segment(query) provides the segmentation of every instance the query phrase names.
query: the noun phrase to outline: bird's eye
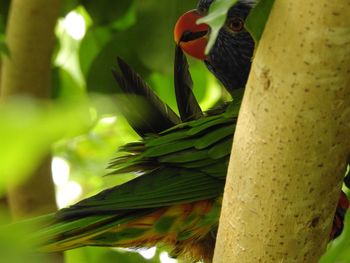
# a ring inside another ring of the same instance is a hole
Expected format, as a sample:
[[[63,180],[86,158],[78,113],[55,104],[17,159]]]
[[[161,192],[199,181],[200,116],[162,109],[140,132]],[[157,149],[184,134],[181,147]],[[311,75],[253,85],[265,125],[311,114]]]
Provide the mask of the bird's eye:
[[[244,21],[241,19],[237,17],[234,18],[228,21],[228,26],[231,30],[235,32],[239,32],[243,30],[244,26]]]

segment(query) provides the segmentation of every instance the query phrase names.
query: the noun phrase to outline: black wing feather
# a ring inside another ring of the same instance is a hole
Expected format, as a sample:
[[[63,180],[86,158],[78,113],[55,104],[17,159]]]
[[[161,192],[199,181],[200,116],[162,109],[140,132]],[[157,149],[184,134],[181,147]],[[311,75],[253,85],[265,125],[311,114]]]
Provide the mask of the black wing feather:
[[[112,70],[113,75],[124,95],[118,97],[119,107],[122,113],[136,132],[141,136],[150,133],[158,133],[171,127],[181,122],[181,121],[174,111],[166,104],[159,99],[159,98],[147,84],[128,64],[118,57],[117,61],[120,69],[120,73],[115,70]]]
[[[182,122],[184,122],[201,118],[203,115],[202,111],[192,91],[193,83],[191,76],[188,69],[189,67],[186,58],[182,50],[177,44],[175,52],[174,73],[174,82],[176,98],[177,103]]]

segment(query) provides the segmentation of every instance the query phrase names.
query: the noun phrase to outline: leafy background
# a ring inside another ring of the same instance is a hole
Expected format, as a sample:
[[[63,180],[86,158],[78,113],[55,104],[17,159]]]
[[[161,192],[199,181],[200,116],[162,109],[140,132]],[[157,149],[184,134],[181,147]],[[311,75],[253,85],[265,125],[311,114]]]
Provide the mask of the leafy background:
[[[64,207],[103,189],[126,181],[133,178],[132,174],[104,177],[108,172],[105,167],[120,145],[138,138],[117,110],[115,97],[116,87],[110,71],[115,65],[116,56],[120,56],[136,69],[158,94],[166,102],[176,111],[173,83],[173,57],[174,45],[172,31],[177,18],[184,12],[195,7],[198,0],[121,0],[115,1],[65,0],[56,29],[57,44],[52,64],[52,98],[54,103],[48,104],[40,103],[29,98],[17,98],[10,102],[0,105],[0,198],[5,192],[5,185],[18,182],[25,179],[48,152],[53,154],[52,169],[57,195],[58,207]],[[133,251],[103,248],[83,248],[66,252],[66,263],[83,262],[89,263],[98,262],[177,262],[168,257],[163,247],[148,251],[148,255]],[[208,72],[202,63],[190,59],[190,70],[194,81],[195,93],[203,108],[208,108],[227,98],[227,94]],[[29,245],[20,238],[28,229],[9,230],[5,227],[0,230],[0,251],[3,262],[22,262],[24,257],[30,262],[47,262],[46,259],[32,253]],[[350,231],[346,228],[343,235],[330,245],[328,252],[322,259],[322,263],[339,262],[347,262],[350,257],[348,250]],[[259,7],[249,20],[248,28],[254,35],[256,41],[260,39],[273,0],[262,0]],[[10,0],[0,0],[0,56],[10,56],[5,41],[5,30]],[[220,4],[213,6],[211,10],[212,15],[206,21],[218,29],[227,9],[236,0],[222,0]],[[10,222],[7,212],[4,208],[0,214],[0,223]]]
[[[63,207],[107,188],[131,179],[134,175],[105,176],[107,163],[115,154],[118,147],[128,142],[139,138],[119,113],[116,106],[116,85],[110,70],[116,66],[116,57],[120,56],[136,69],[139,73],[176,112],[176,105],[173,87],[173,56],[175,45],[173,38],[173,28],[178,17],[186,11],[195,8],[198,0],[169,0],[165,1],[149,0],[121,0],[115,1],[65,0],[56,29],[57,42],[52,63],[52,98],[54,103],[42,103],[29,98],[17,98],[0,105],[0,197],[4,196],[6,184],[15,184],[27,178],[48,151],[53,153],[52,168],[58,206]],[[102,248],[83,248],[66,252],[66,263],[83,262],[176,262],[167,256],[162,247],[142,255],[136,251]],[[221,99],[225,99],[228,95],[208,72],[202,63],[190,59],[191,71],[194,82],[196,96],[204,108],[209,108]],[[24,230],[13,231],[4,229],[0,233],[0,253],[4,262],[22,262],[23,256],[30,262],[45,262],[46,259],[31,254],[28,244],[17,242]],[[11,0],[0,0],[0,56],[11,56],[6,46],[5,39],[6,22]],[[10,221],[5,208],[1,212],[0,223]]]

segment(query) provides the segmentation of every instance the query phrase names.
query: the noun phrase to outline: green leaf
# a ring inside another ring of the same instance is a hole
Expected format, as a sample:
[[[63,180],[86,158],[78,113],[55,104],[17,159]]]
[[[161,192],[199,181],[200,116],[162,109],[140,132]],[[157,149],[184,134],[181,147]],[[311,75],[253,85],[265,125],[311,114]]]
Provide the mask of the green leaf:
[[[60,15],[61,16],[65,16],[70,12],[72,11],[79,6],[79,2],[81,2],[78,0],[65,0],[61,6]]]
[[[8,47],[5,41],[5,37],[4,34],[0,33],[0,54],[3,55],[10,56],[10,52]]]
[[[265,27],[267,21],[274,2],[274,0],[260,0],[257,4],[251,11],[247,19],[246,18],[245,26],[246,28],[250,33],[254,40],[257,45],[259,42]]]
[[[321,258],[319,262],[320,263],[336,263],[349,262],[350,254],[350,249],[349,251],[350,243],[350,213],[348,212],[347,212],[345,217],[344,228],[342,234],[336,239],[331,243],[330,243],[326,252]]]
[[[7,138],[0,141],[0,193],[5,190],[5,185],[18,183],[26,178],[33,171],[44,156],[51,151],[52,144],[64,138],[78,135],[90,128],[91,120],[88,105],[79,101],[75,101],[71,104],[58,103],[56,104],[43,104],[27,98],[16,98],[0,105],[0,138]]]
[[[211,4],[208,15],[198,20],[197,24],[204,23],[205,23],[209,25],[211,29],[210,38],[209,36],[209,41],[206,48],[206,53],[207,55],[214,44],[217,37],[220,29],[223,25],[226,19],[226,14],[230,7],[234,5],[237,1],[238,0],[217,0]]]
[[[52,93],[52,97],[56,99],[66,100],[80,98],[84,95],[84,91],[79,85],[77,82],[68,71],[61,67],[55,67],[53,70],[52,76],[53,82]]]
[[[157,0],[141,0],[136,2],[137,18],[137,25],[128,32],[134,36],[134,41],[138,47],[134,49],[141,61],[153,72],[172,74],[173,70],[173,66],[175,42],[173,38],[173,31],[176,21],[180,15],[196,6],[197,0],[165,0],[161,1]]]
[[[149,72],[145,66],[140,62],[139,58],[135,52],[136,49],[139,44],[136,40],[133,39],[133,35],[129,35],[128,33],[124,32],[116,32],[112,38],[103,47],[92,61],[88,71],[87,78],[87,87],[88,91],[98,92],[103,93],[116,93],[117,90],[116,85],[117,85],[112,75],[111,69],[116,68],[116,60],[117,56],[121,56],[126,61],[132,61],[133,68],[142,76],[145,78],[149,75]]]
[[[176,113],[178,113],[174,89],[173,84],[173,75],[169,74],[152,73],[149,78],[149,84],[159,97],[159,98],[172,108]]]
[[[82,41],[80,46],[79,53],[79,59],[81,70],[85,77],[87,76],[90,68],[94,60],[101,50],[110,40],[112,36],[111,32],[108,28],[104,27],[90,27]]]
[[[15,224],[7,225],[11,220],[7,210],[0,209],[0,246],[1,262],[22,263],[24,258],[26,263],[48,263],[50,258],[43,253],[39,253],[35,252],[34,246],[34,242],[29,242],[27,237],[31,235],[35,229],[32,225],[26,224]]]
[[[205,65],[202,61],[193,60],[192,58],[189,58],[190,68],[190,72],[194,83],[193,87],[193,91],[197,100],[198,100],[203,111],[209,108],[213,107],[221,95],[221,88],[215,77],[209,73]]]
[[[11,1],[9,0],[0,0],[0,31],[2,34],[5,30],[6,23],[8,19],[10,4]]]
[[[206,48],[206,53],[208,53],[214,44],[217,37],[220,29],[223,25],[225,21],[227,12],[231,6],[235,4],[238,0],[216,0],[210,7],[208,15],[200,19],[199,19],[197,23],[205,23],[209,25],[211,29],[211,32],[208,44]],[[274,0],[260,0],[250,13],[245,23],[245,26],[252,36],[256,43],[258,43],[261,37],[274,2]]]
[[[97,1],[91,0],[81,0],[81,4],[83,5],[90,15],[95,25],[100,25],[109,24],[126,14],[133,3],[133,1],[127,0],[109,1],[111,0],[101,0]]]

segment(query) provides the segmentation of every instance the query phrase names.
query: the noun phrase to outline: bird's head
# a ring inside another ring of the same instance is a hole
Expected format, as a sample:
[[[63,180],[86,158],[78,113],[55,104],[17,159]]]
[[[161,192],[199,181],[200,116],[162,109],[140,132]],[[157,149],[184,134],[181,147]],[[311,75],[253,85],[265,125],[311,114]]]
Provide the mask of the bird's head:
[[[207,14],[210,6],[216,0],[200,0],[196,9],[185,13],[178,20],[175,26],[174,33],[175,42],[180,45],[184,52],[196,58],[204,61],[208,68],[223,84],[230,93],[235,89],[244,87],[246,83],[249,74],[254,47],[254,42],[249,33],[245,30],[244,25],[246,19],[254,3],[252,0],[239,0],[228,12],[224,26],[220,29],[219,34],[214,45],[208,55],[204,54],[210,32],[209,26],[205,24],[197,24],[196,21]]]

